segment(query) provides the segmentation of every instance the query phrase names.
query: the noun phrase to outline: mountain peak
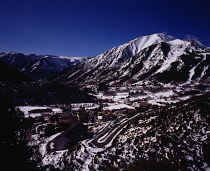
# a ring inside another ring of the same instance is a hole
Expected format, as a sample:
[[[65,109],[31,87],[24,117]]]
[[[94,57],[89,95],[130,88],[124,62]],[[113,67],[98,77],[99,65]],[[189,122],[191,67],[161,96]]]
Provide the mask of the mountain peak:
[[[178,39],[173,36],[167,35],[163,33],[158,33],[140,37],[122,45],[113,48],[95,57],[90,60],[86,60],[85,62],[70,69],[67,73],[63,75],[58,79],[64,80],[74,84],[82,83],[87,84],[93,84],[100,82],[104,82],[115,85],[123,83],[124,84],[136,83],[140,85],[145,81],[152,80],[157,80],[162,83],[177,82],[189,82],[196,79],[198,80],[209,77],[209,65],[206,57],[210,53],[204,49],[202,43],[192,40],[184,40]]]
[[[173,36],[170,36],[163,33],[158,33],[150,35],[140,37],[130,41],[130,42],[127,43],[122,46],[128,46],[132,53],[134,55],[138,53],[145,48],[149,47],[149,46],[157,44],[161,42],[167,42],[177,39]]]
[[[162,40],[166,42],[171,41],[176,39],[176,37],[169,35],[167,35],[163,33],[157,33],[150,36],[156,36],[160,38]]]
[[[157,33],[153,34],[140,37],[134,40],[142,39],[140,40],[145,39],[151,42],[154,42],[154,44],[162,42],[168,42],[176,39],[176,37],[164,34],[165,33]]]

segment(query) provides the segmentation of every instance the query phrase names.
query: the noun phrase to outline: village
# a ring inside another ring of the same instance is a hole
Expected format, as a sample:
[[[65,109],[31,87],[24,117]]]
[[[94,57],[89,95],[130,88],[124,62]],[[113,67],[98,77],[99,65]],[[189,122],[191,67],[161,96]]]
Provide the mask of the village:
[[[76,145],[79,141],[92,138],[97,135],[94,135],[93,130],[95,125],[106,125],[108,122],[110,127],[106,126],[101,130],[97,130],[100,132],[100,136],[102,136],[106,133],[111,130],[111,126],[116,127],[122,121],[129,118],[133,117],[139,113],[155,107],[151,105],[145,101],[139,101],[131,105],[125,104],[96,103],[89,103],[67,104],[60,104],[44,106],[19,106],[18,108],[24,113],[25,117],[33,123],[33,126],[31,130],[29,130],[26,139],[29,142],[34,142],[34,137],[37,137],[37,135],[44,138],[56,135],[46,146],[46,151],[49,152],[70,149]]]

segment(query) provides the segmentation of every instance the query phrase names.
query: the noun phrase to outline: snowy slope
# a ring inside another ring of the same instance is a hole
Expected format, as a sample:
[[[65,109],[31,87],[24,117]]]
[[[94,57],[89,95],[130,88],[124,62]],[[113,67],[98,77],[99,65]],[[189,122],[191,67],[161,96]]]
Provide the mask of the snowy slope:
[[[210,106],[209,102],[210,98],[209,94],[198,97],[195,97],[188,100],[153,111],[140,115],[139,118],[130,123],[122,134],[120,135],[111,148],[94,158],[95,167],[102,169],[111,165],[117,168],[124,168],[129,165],[133,166],[136,160],[151,160],[150,170],[156,170],[155,168],[151,169],[157,161],[167,161],[172,164],[171,167],[178,167],[174,170],[209,170],[210,163],[209,160],[209,135],[210,131],[208,115],[208,111]],[[161,166],[167,168],[165,163]],[[141,167],[145,167],[143,162]],[[169,168],[165,170],[170,170]]]
[[[159,33],[147,36],[140,37],[120,46],[111,49],[74,67],[73,67],[64,74],[59,77],[59,80],[66,82],[77,84],[95,84],[101,82],[111,84],[119,84],[142,83],[148,80],[152,80],[160,82],[186,82],[190,80],[205,78],[209,77],[209,56],[210,52],[206,46],[197,41],[191,40],[181,40],[174,37]],[[176,70],[179,73],[175,76]]]
[[[158,34],[155,34],[141,37],[133,40],[120,46],[116,47],[113,48],[103,53],[80,64],[79,66],[75,67],[68,72],[62,76],[61,77],[65,80],[69,80],[80,81],[77,79],[83,78],[83,75],[84,76],[92,82],[91,78],[98,78],[98,76],[103,75],[105,73],[118,67],[125,62],[130,58],[138,53],[145,48],[157,43],[169,41],[176,39],[174,37],[165,35],[161,33]]]
[[[161,42],[167,42],[175,39],[174,37],[165,35],[160,33],[159,34],[155,34],[141,37],[133,40],[120,46],[113,48],[97,56],[93,59],[87,62],[90,64],[95,64],[96,67],[100,65],[101,65],[101,63],[107,64],[105,65],[111,67],[115,67],[117,66],[121,63],[125,62],[126,60],[140,52],[141,50],[154,44],[157,44]]]
[[[44,55],[28,54],[24,53],[10,52],[4,52],[0,53],[0,62],[11,66],[32,77],[35,79],[40,79],[53,77],[56,74],[64,69],[65,69],[81,62],[87,59],[87,57],[66,57],[62,56]]]
[[[160,108],[156,110],[152,110],[140,113],[130,118],[121,120],[115,125],[116,122],[110,121],[97,124],[93,127],[94,134],[93,138],[88,139],[81,142],[74,148],[64,151],[52,152],[45,155],[43,159],[43,164],[49,167],[51,165],[62,170],[79,170],[83,171],[90,170],[96,171],[109,170],[191,170],[199,171],[204,170],[209,170],[210,162],[210,141],[209,137],[210,133],[210,121],[208,112],[210,108],[210,94],[208,93],[199,96],[195,96],[187,100],[183,101]],[[113,132],[115,132],[109,141],[106,141]],[[108,131],[103,134],[104,129]]]

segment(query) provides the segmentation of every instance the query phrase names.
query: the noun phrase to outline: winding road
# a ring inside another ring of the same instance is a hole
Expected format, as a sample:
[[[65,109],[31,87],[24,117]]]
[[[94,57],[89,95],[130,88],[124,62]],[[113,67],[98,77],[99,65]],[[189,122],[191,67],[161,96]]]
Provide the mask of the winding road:
[[[120,123],[118,123],[112,127],[116,127],[114,129],[110,131],[109,128],[105,129],[102,133],[94,137],[92,141],[91,140],[89,144],[94,147],[99,148],[104,148],[107,144],[111,143],[122,130],[126,127],[128,123],[136,118],[142,114],[143,113],[140,113],[132,117],[127,119],[124,121]]]

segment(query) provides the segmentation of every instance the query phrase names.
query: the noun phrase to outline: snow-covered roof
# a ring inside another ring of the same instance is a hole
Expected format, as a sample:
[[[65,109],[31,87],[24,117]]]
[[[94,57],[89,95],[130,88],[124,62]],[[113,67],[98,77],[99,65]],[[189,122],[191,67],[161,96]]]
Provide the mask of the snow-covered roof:
[[[118,105],[114,105],[103,108],[106,110],[111,110],[122,109],[126,109],[124,108],[129,109],[134,109],[134,107],[124,104],[116,104]]]

